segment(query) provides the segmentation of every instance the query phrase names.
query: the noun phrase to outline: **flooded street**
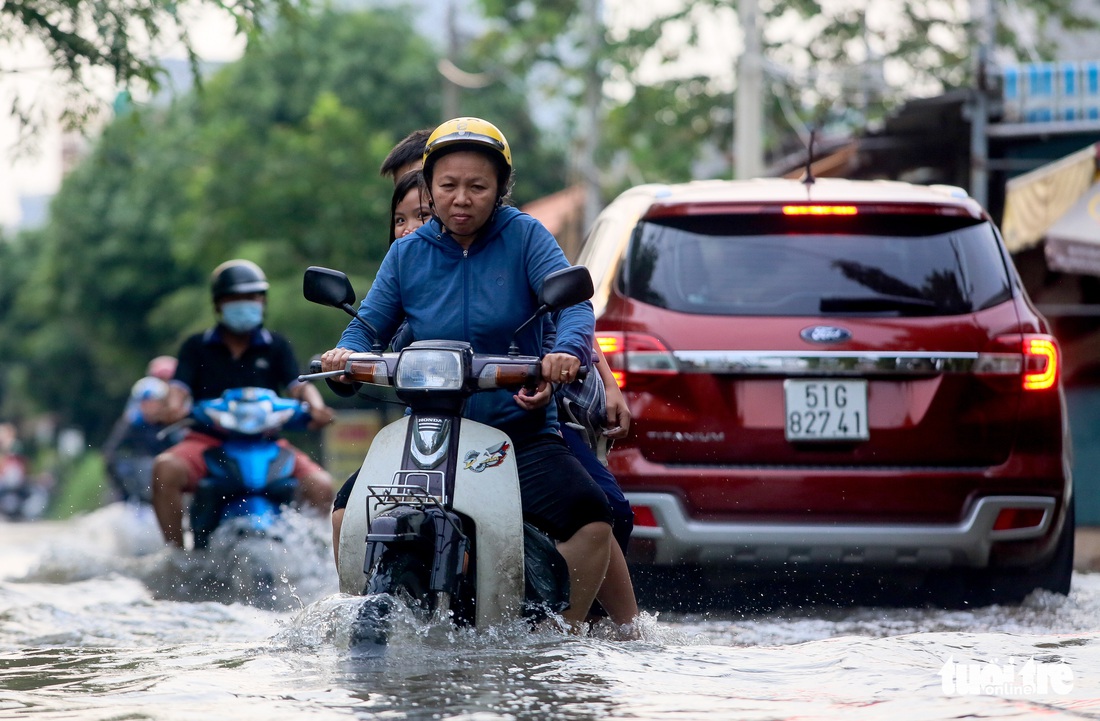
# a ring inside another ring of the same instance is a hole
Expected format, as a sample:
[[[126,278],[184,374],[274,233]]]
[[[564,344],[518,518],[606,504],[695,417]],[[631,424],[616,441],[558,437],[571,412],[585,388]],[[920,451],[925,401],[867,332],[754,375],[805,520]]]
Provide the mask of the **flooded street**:
[[[298,517],[286,535],[278,578],[265,597],[242,603],[232,595],[247,593],[211,559],[195,559],[161,549],[152,517],[117,504],[66,523],[0,524],[0,718],[106,720],[335,719],[813,719],[1100,718],[1100,574],[1076,574],[1069,599],[1036,593],[1022,606],[953,611],[935,609],[811,606],[777,612],[649,613],[642,623],[642,641],[621,642],[598,637],[579,639],[509,627],[473,632],[400,621],[385,655],[373,658],[351,656],[345,644],[358,602],[337,592],[325,519]]]

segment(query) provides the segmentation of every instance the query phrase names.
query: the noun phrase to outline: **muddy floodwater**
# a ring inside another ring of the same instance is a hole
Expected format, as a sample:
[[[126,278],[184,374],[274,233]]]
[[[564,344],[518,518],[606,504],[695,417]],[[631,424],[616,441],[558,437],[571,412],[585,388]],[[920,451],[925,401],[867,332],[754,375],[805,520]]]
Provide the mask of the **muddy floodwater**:
[[[162,548],[151,513],[117,503],[68,522],[0,524],[0,719],[219,721],[249,719],[311,721],[346,719],[784,719],[1067,719],[1100,718],[1100,574],[1076,574],[1069,598],[1037,592],[1020,606],[961,610],[806,602],[768,611],[718,610],[682,613],[649,609],[641,621],[641,640],[622,642],[601,634],[581,639],[508,627],[469,632],[400,617],[386,653],[369,657],[348,653],[346,638],[359,601],[337,591],[326,518],[290,517],[281,546],[222,549],[223,558],[189,556]],[[264,559],[278,571],[260,596],[226,570],[225,558],[234,554]]]

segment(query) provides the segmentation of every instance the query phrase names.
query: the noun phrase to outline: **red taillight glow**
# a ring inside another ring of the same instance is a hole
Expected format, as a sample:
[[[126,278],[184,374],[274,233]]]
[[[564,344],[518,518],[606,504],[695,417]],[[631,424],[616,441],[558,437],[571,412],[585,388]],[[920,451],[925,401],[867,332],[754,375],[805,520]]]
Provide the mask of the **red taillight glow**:
[[[664,343],[655,337],[643,334],[608,332],[597,331],[596,341],[604,355],[619,387],[626,388],[630,376],[640,375],[657,376],[672,376],[678,374],[678,365],[676,359]]]
[[[634,526],[639,527],[658,528],[659,524],[656,519],[652,509],[647,506],[633,506],[632,509],[634,513]]]
[[[625,343],[622,335],[617,333],[611,334],[598,332],[595,339],[606,360],[618,387],[622,389],[625,385],[624,359],[623,354]]]
[[[1006,387],[1009,382],[1017,389],[1028,391],[1043,391],[1057,387],[1060,370],[1059,347],[1053,336],[1042,334],[1006,334],[996,338],[994,342],[978,356],[974,369],[975,374],[996,387]]]
[[[603,354],[608,359],[608,363],[614,377],[617,385],[620,389],[624,387],[625,381],[625,374],[621,367],[621,355],[624,349],[624,342],[621,336],[617,335],[597,335],[596,342]],[[616,360],[612,360],[613,356]]]
[[[1025,390],[1041,390],[1048,389],[1054,386],[1057,380],[1058,358],[1058,348],[1052,339],[1040,337],[1024,337],[1024,357],[1025,355],[1023,386]]]
[[[1017,508],[1005,508],[1000,510],[993,526],[993,531],[1001,531],[1037,527],[1041,524],[1044,517],[1045,511],[1040,508],[1031,508],[1027,509]]]
[[[837,215],[850,216],[859,214],[856,206],[846,205],[785,205],[782,209],[783,215],[809,215],[814,216]]]
[[[601,351],[605,354],[609,354],[618,353],[623,351],[624,343],[622,337],[617,335],[597,335],[596,341]]]

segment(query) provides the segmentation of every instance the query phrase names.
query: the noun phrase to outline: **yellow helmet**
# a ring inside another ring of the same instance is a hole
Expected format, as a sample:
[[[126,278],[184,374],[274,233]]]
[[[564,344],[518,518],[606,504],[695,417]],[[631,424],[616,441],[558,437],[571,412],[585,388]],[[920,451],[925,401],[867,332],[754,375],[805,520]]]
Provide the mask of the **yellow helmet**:
[[[504,135],[496,126],[485,120],[474,117],[460,117],[445,122],[437,127],[427,140],[423,157],[423,161],[426,167],[433,153],[457,145],[473,145],[486,148],[500,154],[510,172],[512,164],[510,148]]]

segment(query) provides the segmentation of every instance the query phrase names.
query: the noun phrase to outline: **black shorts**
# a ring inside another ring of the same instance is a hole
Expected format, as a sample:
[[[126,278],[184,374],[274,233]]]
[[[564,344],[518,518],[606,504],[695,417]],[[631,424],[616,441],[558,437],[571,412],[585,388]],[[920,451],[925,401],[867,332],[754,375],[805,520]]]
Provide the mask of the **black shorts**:
[[[551,434],[540,434],[518,445],[515,451],[520,483],[524,519],[556,540],[567,540],[583,526],[593,522],[613,523],[611,509],[604,492],[593,479],[559,436]],[[338,492],[334,503],[334,510],[345,509],[359,471],[355,471]]]
[[[541,434],[517,445],[516,458],[519,472],[524,519],[558,541],[567,540],[583,526],[593,522],[613,523],[612,512],[605,493],[592,478],[561,437],[553,434]]]

